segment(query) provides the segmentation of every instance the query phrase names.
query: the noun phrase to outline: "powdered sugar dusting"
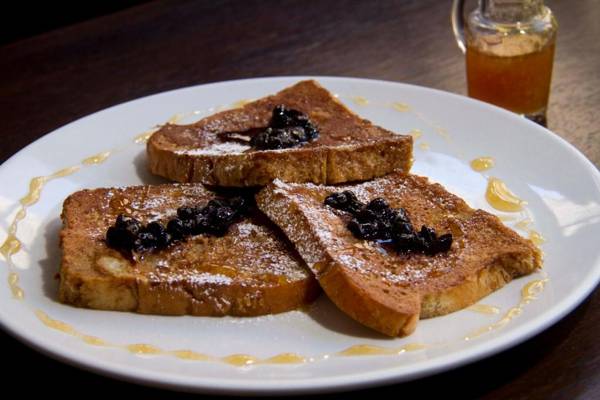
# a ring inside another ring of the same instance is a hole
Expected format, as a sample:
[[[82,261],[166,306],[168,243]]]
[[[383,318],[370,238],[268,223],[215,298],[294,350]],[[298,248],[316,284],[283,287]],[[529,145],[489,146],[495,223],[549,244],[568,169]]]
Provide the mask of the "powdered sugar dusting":
[[[251,146],[245,144],[234,142],[224,142],[220,143],[214,143],[206,147],[178,150],[175,151],[176,154],[193,156],[196,155],[215,155],[236,154],[240,154],[246,151],[251,149]]]
[[[392,174],[385,177],[357,184],[335,186],[317,186],[313,184],[303,184],[287,183],[277,180],[259,194],[258,203],[261,210],[277,223],[295,245],[306,262],[317,275],[321,272],[319,262],[330,260],[365,277],[366,281],[408,287],[414,291],[422,287],[426,290],[437,285],[447,286],[464,282],[465,277],[469,276],[512,251],[531,252],[529,245],[503,228],[492,216],[484,212],[472,210],[459,198],[447,192],[439,185],[429,183],[427,179],[410,175]],[[354,237],[346,227],[348,216],[344,213],[324,205],[323,202],[328,193],[351,190],[361,202],[367,202],[376,197],[384,197],[394,208],[403,207],[408,211],[413,223],[417,228],[423,225],[433,226],[440,234],[451,232],[456,241],[449,252],[430,256],[419,253],[400,253],[388,245],[363,241]],[[488,253],[482,255],[481,248],[488,249]]]
[[[171,286],[184,283],[194,287],[202,286],[207,284],[224,286],[229,285],[233,282],[232,278],[225,275],[204,272],[188,271],[184,271],[180,271],[176,274],[166,271],[152,271],[147,276],[150,281],[157,282]]]
[[[170,184],[166,185],[89,190],[74,193],[67,215],[75,215],[78,221],[68,220],[66,230],[86,231],[86,243],[81,243],[81,234],[66,234],[64,246],[73,246],[66,242],[77,240],[77,245],[88,250],[94,259],[108,255],[120,261],[124,268],[123,274],[135,278],[139,285],[146,285],[154,297],[152,301],[180,302],[183,296],[192,308],[200,302],[205,302],[203,310],[212,309],[226,315],[231,309],[238,313],[258,307],[265,309],[264,291],[303,281],[307,284],[314,279],[302,260],[289,243],[273,230],[262,215],[250,215],[231,225],[228,232],[223,236],[196,235],[172,244],[164,250],[140,254],[133,260],[129,260],[116,251],[107,248],[104,239],[108,227],[113,224],[119,213],[138,218],[143,225],[155,220],[164,224],[175,215],[179,206],[204,206],[215,194],[196,184]],[[233,285],[235,290],[222,290]],[[97,269],[94,263],[90,268]]]

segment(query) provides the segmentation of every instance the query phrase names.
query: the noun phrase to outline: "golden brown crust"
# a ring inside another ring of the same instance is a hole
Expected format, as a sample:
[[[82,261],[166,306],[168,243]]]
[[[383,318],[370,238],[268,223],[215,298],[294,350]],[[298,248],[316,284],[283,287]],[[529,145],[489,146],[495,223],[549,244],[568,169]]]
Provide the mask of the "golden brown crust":
[[[175,214],[177,208],[184,205],[203,205],[215,195],[201,185],[173,185],[142,186],[119,189],[84,190],[71,195],[64,201],[62,217],[64,226],[61,232],[61,245],[63,253],[60,275],[59,300],[76,306],[108,310],[131,311],[149,314],[179,315],[183,314],[219,316],[224,315],[250,316],[283,312],[297,308],[313,300],[319,292],[318,285],[299,256],[274,225],[258,212],[234,224],[224,237],[195,236],[161,251],[133,260],[106,246],[104,239],[106,230],[120,212],[135,217],[144,223],[154,220],[165,221]]]
[[[290,182],[337,183],[370,179],[397,170],[407,172],[411,167],[412,137],[405,135],[399,135],[376,126],[354,114],[315,81],[302,81],[276,94],[250,103],[240,108],[221,112],[190,125],[180,125],[166,124],[149,139],[147,146],[149,168],[152,173],[180,182],[201,182],[209,185],[242,187],[264,185],[276,178]],[[317,125],[321,133],[319,139],[297,148],[257,151],[242,143],[226,141],[221,134],[225,132],[239,132],[267,126],[273,108],[280,103],[307,113]]]
[[[331,187],[308,184],[287,184],[277,180],[257,194],[257,204],[287,235],[316,276],[322,288],[337,306],[356,320],[378,331],[391,336],[406,335],[414,330],[417,319],[438,316],[458,310],[472,304],[516,277],[530,273],[541,266],[540,252],[533,244],[506,227],[494,216],[481,210],[473,210],[461,199],[447,192],[440,184],[430,184],[426,178],[398,173],[364,183],[346,186]],[[451,232],[455,239],[450,251],[432,256],[421,254],[403,254],[385,246],[357,239],[346,229],[347,215],[323,205],[324,198],[331,192],[350,189],[363,201],[383,196],[394,208],[402,207],[407,210],[415,226],[427,225],[435,228],[439,234]]]

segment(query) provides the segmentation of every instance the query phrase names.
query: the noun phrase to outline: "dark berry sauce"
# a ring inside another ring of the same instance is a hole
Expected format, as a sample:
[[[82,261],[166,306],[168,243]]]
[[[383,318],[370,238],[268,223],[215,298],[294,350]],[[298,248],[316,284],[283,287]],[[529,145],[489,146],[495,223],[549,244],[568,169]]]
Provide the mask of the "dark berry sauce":
[[[423,225],[419,231],[414,228],[404,208],[394,209],[382,198],[376,198],[365,204],[359,201],[353,192],[349,191],[334,193],[326,197],[324,204],[333,208],[350,213],[352,217],[347,226],[354,236],[360,239],[392,244],[399,252],[420,252],[430,255],[448,251],[451,246],[453,239],[451,234],[438,235],[434,229]]]
[[[296,147],[318,138],[319,132],[315,125],[311,122],[307,115],[297,110],[288,108],[283,105],[279,105],[274,108],[269,126],[252,136],[250,140],[250,145],[256,149],[262,150],[275,149],[280,149]]]
[[[106,235],[106,242],[109,247],[128,253],[140,253],[164,249],[174,242],[183,240],[190,236],[202,234],[217,236],[223,236],[228,230],[229,226],[241,218],[247,211],[249,207],[249,201],[241,196],[229,199],[214,199],[209,201],[207,205],[201,208],[184,206],[177,209],[177,216],[171,219],[164,225],[157,221],[151,222],[143,226],[137,219],[120,214],[117,218],[114,225],[108,228]]]

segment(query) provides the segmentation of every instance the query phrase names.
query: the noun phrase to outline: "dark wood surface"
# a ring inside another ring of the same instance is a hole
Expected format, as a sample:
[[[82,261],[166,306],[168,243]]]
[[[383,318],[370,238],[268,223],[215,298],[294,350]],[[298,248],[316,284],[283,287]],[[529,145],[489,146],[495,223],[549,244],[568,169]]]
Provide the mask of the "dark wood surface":
[[[0,115],[3,142],[0,151],[0,163],[35,139],[73,120],[112,105],[156,92],[202,83],[248,77],[305,74],[367,77],[417,84],[465,94],[464,59],[455,45],[449,22],[449,2],[434,0],[395,1],[240,1],[157,1],[0,47]],[[365,394],[376,396],[420,396],[453,394],[460,398],[583,398],[600,398],[600,297],[596,292],[561,322],[527,342],[492,358],[442,374],[401,385],[370,389]],[[545,2],[554,10],[560,24],[549,113],[549,128],[576,146],[598,167],[600,159],[600,0],[556,1]],[[0,332],[0,340],[7,369],[3,376],[5,383],[21,389],[20,395],[37,393],[39,385],[54,392],[72,396],[117,394],[158,397],[170,394],[159,390],[116,381],[78,370],[41,356],[5,334]]]

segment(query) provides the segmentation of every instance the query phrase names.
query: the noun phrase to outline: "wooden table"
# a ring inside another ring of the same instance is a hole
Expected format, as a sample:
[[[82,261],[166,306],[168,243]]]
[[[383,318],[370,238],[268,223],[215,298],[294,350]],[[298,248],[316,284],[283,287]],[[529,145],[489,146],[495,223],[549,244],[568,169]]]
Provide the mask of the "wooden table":
[[[118,103],[161,91],[209,82],[241,78],[297,74],[355,76],[413,83],[465,94],[464,61],[454,42],[449,21],[449,3],[436,0],[393,1],[289,1],[283,2],[251,0],[240,1],[158,1],[0,47],[0,113],[3,141],[0,151],[0,163],[35,139],[75,119]],[[420,396],[452,392],[461,398],[600,398],[600,376],[600,297],[596,292],[564,320],[527,342],[492,358],[439,375],[401,385],[367,390],[369,395]],[[549,128],[579,148],[597,167],[600,162],[600,0],[546,1],[556,13],[560,25],[549,114]],[[20,387],[19,395],[36,394],[39,388],[65,394],[92,393],[100,395],[165,395],[158,390],[115,381],[69,367],[38,354],[1,332],[0,341],[7,369],[4,375],[5,387]]]

